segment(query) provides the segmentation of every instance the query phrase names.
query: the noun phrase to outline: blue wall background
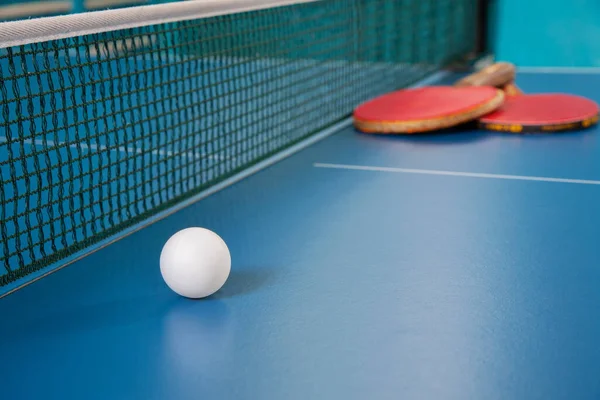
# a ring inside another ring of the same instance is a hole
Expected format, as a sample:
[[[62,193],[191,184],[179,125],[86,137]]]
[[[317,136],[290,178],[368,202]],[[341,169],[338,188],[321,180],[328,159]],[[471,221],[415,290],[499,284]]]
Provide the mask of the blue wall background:
[[[537,67],[541,66],[576,67],[600,67],[600,0],[492,0],[491,18],[492,22],[489,34],[490,44],[498,59],[513,62],[518,66]]]

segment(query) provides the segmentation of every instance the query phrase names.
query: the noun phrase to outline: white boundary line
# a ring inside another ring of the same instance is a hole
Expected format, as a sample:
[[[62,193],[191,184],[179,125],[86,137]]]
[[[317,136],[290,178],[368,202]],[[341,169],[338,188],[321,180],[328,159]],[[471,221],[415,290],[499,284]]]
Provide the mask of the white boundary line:
[[[141,222],[87,248],[81,250],[68,257],[44,268],[40,271],[26,276],[19,280],[10,284],[10,288],[4,293],[0,293],[0,299],[9,295],[37,281],[111,245],[191,205],[248,177],[307,148],[312,145],[352,125],[352,119],[348,118],[290,147],[226,180],[221,182],[189,199],[161,212],[156,214],[151,218]],[[439,71],[411,86],[416,87],[429,85],[451,74],[447,71]]]
[[[0,23],[0,48],[74,37],[91,34],[152,25],[170,22],[176,22],[258,10],[296,4],[316,2],[322,0],[194,0],[152,5],[57,16]]]
[[[413,169],[387,167],[367,166],[340,164],[316,163],[312,166],[319,168],[336,169],[349,170],[372,171],[393,173],[416,174],[436,175],[462,177],[469,177],[491,179],[533,181],[574,184],[593,185],[600,185],[600,181],[594,180],[573,179],[529,176],[478,173],[451,171],[435,170]]]
[[[540,73],[563,74],[600,74],[600,67],[517,67],[517,73]]]
[[[93,143],[89,145],[85,143],[81,142],[74,144],[70,144],[67,142],[56,142],[52,140],[48,140],[38,139],[34,140],[30,139],[26,139],[21,142],[33,146],[43,146],[58,147],[64,145],[70,148],[83,149],[95,151],[99,150],[102,151],[109,150],[112,152],[117,152],[127,154],[133,153],[140,154],[144,153],[144,149],[130,147],[120,146],[112,148],[109,146],[101,144]],[[153,150],[147,154],[162,156],[165,157],[178,156],[185,159],[202,159],[204,158],[220,160],[220,161],[235,160],[235,157],[226,157],[190,151],[181,153],[172,151],[157,150]],[[0,143],[8,143],[8,139],[4,136],[0,136]],[[18,139],[12,143],[19,143]]]

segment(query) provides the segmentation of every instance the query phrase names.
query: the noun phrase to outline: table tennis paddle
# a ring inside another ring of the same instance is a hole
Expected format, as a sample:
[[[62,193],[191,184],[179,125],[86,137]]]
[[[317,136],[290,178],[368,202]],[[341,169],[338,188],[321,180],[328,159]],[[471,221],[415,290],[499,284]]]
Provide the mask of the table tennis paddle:
[[[452,86],[429,86],[399,90],[381,96],[368,101],[358,106],[354,111],[353,118],[355,127],[364,133],[397,134],[411,134],[448,128],[477,119],[499,108],[505,100],[505,92],[499,88],[515,80],[515,69],[513,65],[508,63],[496,63],[458,81]]]
[[[599,109],[597,103],[584,97],[569,94],[557,93],[542,93],[540,94],[525,94],[506,97],[504,104],[496,110],[478,119],[479,127],[486,130],[517,133],[526,132],[555,132],[575,130],[588,128],[598,123]]]
[[[502,106],[490,113],[478,118],[478,126],[485,130],[516,133],[529,132],[556,132],[586,129],[598,123],[600,109],[597,103],[585,97],[562,93],[551,93],[525,94],[512,83],[506,85],[505,100]]]

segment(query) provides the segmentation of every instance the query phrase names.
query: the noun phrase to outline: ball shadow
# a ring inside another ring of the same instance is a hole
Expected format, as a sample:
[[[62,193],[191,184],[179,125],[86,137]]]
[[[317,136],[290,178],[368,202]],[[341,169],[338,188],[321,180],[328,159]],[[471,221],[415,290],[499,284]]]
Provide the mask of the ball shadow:
[[[252,267],[247,269],[239,270],[232,269],[229,278],[223,287],[211,297],[222,299],[246,295],[254,292],[265,286],[275,278],[275,273],[274,269],[259,267]]]

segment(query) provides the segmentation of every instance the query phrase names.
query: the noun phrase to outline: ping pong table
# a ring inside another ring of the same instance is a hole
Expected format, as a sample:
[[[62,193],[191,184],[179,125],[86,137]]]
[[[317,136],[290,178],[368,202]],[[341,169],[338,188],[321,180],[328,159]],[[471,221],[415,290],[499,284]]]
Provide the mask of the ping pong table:
[[[432,135],[384,137],[359,134],[348,121],[274,158],[240,180],[235,180],[107,246],[0,300],[0,378],[3,398],[88,399],[399,399],[596,399],[600,397],[600,225],[600,129],[568,133],[516,135],[457,129]],[[158,264],[161,247],[174,232],[190,226],[203,226],[220,234],[232,252],[232,272],[226,285],[211,297],[196,302],[176,296],[162,281]],[[517,82],[525,92],[570,92],[600,101],[599,71],[521,70]],[[442,76],[441,82],[455,80],[455,76]]]

